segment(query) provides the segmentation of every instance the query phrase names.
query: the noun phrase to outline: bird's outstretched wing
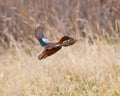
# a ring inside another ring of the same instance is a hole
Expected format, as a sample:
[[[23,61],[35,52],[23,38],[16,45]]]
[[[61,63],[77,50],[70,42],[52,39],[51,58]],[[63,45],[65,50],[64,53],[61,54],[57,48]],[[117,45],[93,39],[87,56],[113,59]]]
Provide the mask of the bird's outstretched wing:
[[[45,46],[53,42],[51,42],[51,41],[46,38],[43,32],[44,31],[44,27],[43,26],[39,26],[35,29],[34,33],[36,38],[39,42],[41,45],[41,46]]]
[[[38,57],[39,60],[44,59],[51,55],[52,55],[58,51],[62,48],[59,44],[58,46],[54,47],[56,46],[53,47],[52,45],[49,49],[49,47],[44,49],[44,50]]]

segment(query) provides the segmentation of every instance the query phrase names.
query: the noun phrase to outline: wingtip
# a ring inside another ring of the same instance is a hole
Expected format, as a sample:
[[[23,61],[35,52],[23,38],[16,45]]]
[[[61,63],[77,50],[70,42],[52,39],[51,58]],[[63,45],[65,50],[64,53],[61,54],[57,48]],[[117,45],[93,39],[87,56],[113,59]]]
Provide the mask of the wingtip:
[[[43,53],[38,55],[38,59],[40,60],[44,59],[48,57],[47,54]]]
[[[37,40],[39,40],[41,38],[45,37],[43,33],[43,29],[44,30],[42,26],[38,25],[37,25],[34,31],[34,34]]]

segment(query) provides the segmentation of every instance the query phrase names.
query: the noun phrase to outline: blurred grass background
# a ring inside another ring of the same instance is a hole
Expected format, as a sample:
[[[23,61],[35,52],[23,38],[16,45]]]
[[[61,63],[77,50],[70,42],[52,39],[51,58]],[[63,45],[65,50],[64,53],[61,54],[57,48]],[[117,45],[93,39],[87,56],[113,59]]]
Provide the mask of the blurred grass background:
[[[120,0],[48,0],[0,0],[0,63],[0,95],[3,96],[120,96],[120,33]],[[37,60],[37,55],[43,50],[34,36],[34,30],[37,25],[42,25],[43,23],[45,26],[45,33],[50,40],[57,41],[60,37],[64,35],[68,35],[78,39],[78,42],[74,45],[70,47],[64,48],[54,55],[45,59],[41,61]]]

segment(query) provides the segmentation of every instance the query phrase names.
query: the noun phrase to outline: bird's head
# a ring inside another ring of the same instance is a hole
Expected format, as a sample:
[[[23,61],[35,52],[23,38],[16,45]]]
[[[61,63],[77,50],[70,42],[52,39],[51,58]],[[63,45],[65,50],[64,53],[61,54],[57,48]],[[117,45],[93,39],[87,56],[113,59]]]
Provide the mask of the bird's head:
[[[67,36],[63,36],[58,43],[62,45],[63,46],[69,46],[74,44],[77,40],[71,37]]]

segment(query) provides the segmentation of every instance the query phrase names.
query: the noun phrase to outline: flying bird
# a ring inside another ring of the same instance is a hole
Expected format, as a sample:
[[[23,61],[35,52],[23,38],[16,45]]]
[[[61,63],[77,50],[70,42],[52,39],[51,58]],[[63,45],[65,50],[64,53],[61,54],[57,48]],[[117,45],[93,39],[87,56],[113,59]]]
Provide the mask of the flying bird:
[[[46,38],[44,34],[43,30],[44,32],[44,27],[42,26],[38,26],[35,30],[34,34],[35,34],[36,39],[38,40],[42,47],[44,47],[44,50],[43,51],[38,57],[39,60],[47,58],[48,56],[52,55],[61,49],[63,46],[66,47],[74,44],[77,40],[71,37],[67,36],[63,36],[58,42],[55,43],[51,42],[48,38],[47,40],[47,36]]]

